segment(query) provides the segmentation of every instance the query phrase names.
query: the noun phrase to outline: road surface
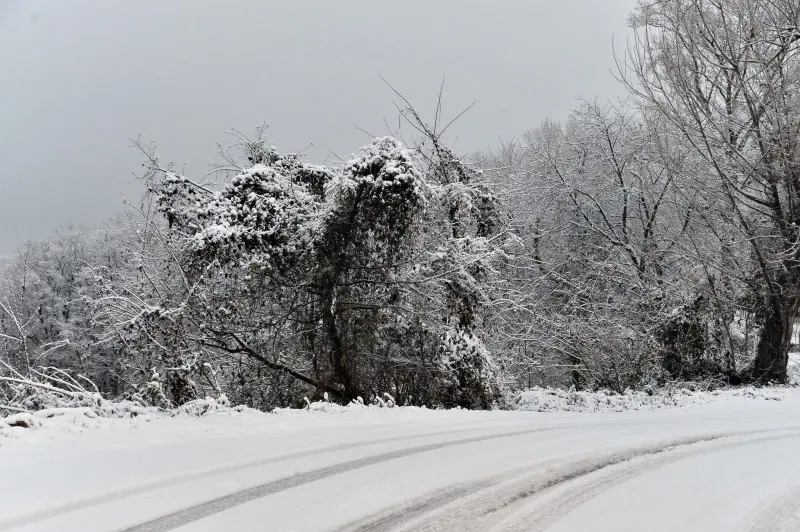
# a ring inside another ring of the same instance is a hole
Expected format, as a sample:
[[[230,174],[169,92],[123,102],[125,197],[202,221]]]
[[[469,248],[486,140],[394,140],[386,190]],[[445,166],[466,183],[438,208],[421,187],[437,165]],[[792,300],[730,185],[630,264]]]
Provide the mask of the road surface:
[[[156,420],[131,427],[91,427],[66,439],[59,432],[35,442],[0,442],[0,530],[27,531],[302,531],[489,530],[606,531],[700,531],[717,530],[755,532],[800,530],[800,396],[791,389],[783,401],[743,400],[647,412],[588,414],[545,414],[518,412],[439,412],[402,410],[298,420],[269,417],[259,429],[249,417],[202,421]]]

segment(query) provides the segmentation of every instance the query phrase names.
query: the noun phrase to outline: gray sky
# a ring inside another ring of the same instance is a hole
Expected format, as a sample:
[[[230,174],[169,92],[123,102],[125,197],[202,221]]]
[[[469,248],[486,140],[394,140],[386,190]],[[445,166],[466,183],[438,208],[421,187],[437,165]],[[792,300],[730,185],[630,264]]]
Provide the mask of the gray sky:
[[[131,177],[142,162],[127,140],[140,134],[157,142],[160,158],[185,163],[188,175],[205,174],[229,128],[250,132],[263,121],[269,124],[269,141],[283,151],[296,151],[315,143],[307,152],[313,162],[323,162],[329,150],[346,156],[371,139],[353,127],[353,122],[376,135],[386,134],[383,119],[396,122],[395,98],[378,76],[379,72],[431,117],[441,77],[446,74],[444,111],[451,116],[476,99],[476,106],[454,126],[450,144],[461,153],[486,148],[538,124],[546,117],[562,119],[581,97],[611,98],[623,94],[609,71],[613,68],[612,37],[623,46],[626,18],[635,0],[406,0],[400,3],[371,0],[322,1],[152,0],[38,1],[0,0],[0,251],[3,255],[27,239],[42,238],[63,222],[94,224],[121,210],[121,198],[138,198],[140,185]]]

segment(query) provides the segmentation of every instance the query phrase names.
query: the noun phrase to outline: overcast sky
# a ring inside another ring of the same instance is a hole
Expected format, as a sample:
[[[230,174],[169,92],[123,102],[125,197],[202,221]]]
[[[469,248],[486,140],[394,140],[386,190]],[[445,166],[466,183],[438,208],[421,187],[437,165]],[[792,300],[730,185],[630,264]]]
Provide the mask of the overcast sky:
[[[477,99],[475,107],[454,126],[451,144],[460,152],[484,149],[540,123],[546,116],[562,120],[580,97],[609,99],[623,94],[610,73],[613,68],[612,40],[624,44],[627,14],[635,0],[406,0],[402,2],[360,1],[150,0],[40,1],[0,0],[0,254],[11,252],[24,240],[42,238],[64,222],[95,224],[122,209],[121,198],[138,198],[140,185],[132,177],[141,161],[128,140],[139,135],[157,142],[160,158],[186,164],[187,174],[204,174],[213,160],[217,145],[232,127],[249,132],[264,121],[269,125],[269,141],[283,151],[297,151],[315,143],[307,152],[312,162],[322,162],[330,151],[347,156],[369,140],[353,123],[378,136],[386,133],[383,119],[396,122],[395,98],[379,77],[379,73],[407,95],[418,108],[431,117],[441,76],[446,75],[444,110],[450,116]]]

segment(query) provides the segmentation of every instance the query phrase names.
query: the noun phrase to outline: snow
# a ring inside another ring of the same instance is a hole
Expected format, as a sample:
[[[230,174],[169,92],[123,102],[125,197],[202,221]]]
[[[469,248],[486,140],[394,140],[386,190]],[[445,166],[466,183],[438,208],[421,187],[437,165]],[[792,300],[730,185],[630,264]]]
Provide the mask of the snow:
[[[799,518],[800,461],[796,460],[800,425],[800,388],[682,393],[672,405],[647,405],[643,394],[615,400],[605,395],[528,393],[528,399],[550,397],[550,412],[437,410],[315,403],[303,410],[281,410],[269,414],[227,407],[223,401],[205,400],[174,416],[152,410],[132,418],[90,417],[85,410],[60,409],[32,416],[42,426],[30,429],[0,425],[0,530],[179,530],[411,530],[641,530],[643,522],[652,530],[794,530]],[[589,404],[580,413],[557,407],[569,402]]]
[[[511,402],[514,409],[526,411],[547,412],[619,412],[631,410],[649,410],[701,403],[707,403],[730,400],[739,396],[767,400],[782,400],[786,392],[786,388],[766,388],[744,387],[722,391],[718,390],[706,391],[681,388],[659,390],[651,393],[629,390],[622,394],[604,391],[592,392],[535,387],[518,393],[513,396]]]
[[[37,427],[41,424],[38,419],[30,413],[20,412],[6,417],[1,420],[0,428],[7,427],[33,428]]]
[[[787,370],[789,377],[789,383],[800,386],[800,353],[792,353],[789,357],[789,361],[788,365]]]

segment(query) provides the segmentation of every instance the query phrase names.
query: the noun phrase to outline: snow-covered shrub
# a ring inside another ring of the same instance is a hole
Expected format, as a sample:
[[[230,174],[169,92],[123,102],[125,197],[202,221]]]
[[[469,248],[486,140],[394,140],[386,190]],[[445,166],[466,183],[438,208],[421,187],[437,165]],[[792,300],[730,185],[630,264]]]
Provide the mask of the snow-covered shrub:
[[[443,339],[439,361],[441,376],[441,400],[443,405],[448,407],[459,406],[467,408],[489,408],[498,396],[500,390],[499,379],[499,369],[495,364],[486,346],[472,334],[461,329],[445,332]]]
[[[627,390],[623,393],[615,393],[604,390],[594,391],[582,391],[535,387],[531,389],[516,392],[507,397],[508,407],[515,410],[543,412],[561,412],[565,411],[582,412],[617,412],[629,410],[648,410],[683,405],[694,402],[706,402],[712,399],[710,395],[683,390],[659,390],[655,393]]]
[[[167,396],[160,374],[154,368],[151,379],[141,385],[134,385],[134,389],[129,392],[129,396],[131,400],[147,405],[167,409],[172,407],[173,403]]]
[[[24,375],[12,370],[0,376],[0,416],[10,413],[12,417],[6,417],[6,424],[12,425],[9,420],[21,420],[16,426],[35,427],[38,423],[28,424],[29,414],[34,414],[37,420],[70,413],[88,417],[131,417],[156,411],[157,410],[139,401],[120,399],[111,400],[103,397],[92,382],[80,375],[72,375],[56,368],[49,368],[31,369],[30,374]]]
[[[201,399],[197,399],[186,402],[176,409],[176,413],[194,416],[202,416],[214,412],[226,412],[230,410],[231,406],[230,401],[223,393],[219,398],[208,397]]]
[[[662,365],[672,379],[688,380],[723,376],[722,361],[714,357],[709,335],[709,328],[711,324],[711,316],[707,309],[707,302],[705,296],[699,295],[690,303],[674,309],[658,332],[658,337],[663,347]]]
[[[5,409],[9,411],[28,412],[58,408],[64,408],[97,407],[104,400],[93,383],[84,377],[80,376],[74,377],[65,371],[52,367],[33,369],[27,374],[22,374],[4,363],[0,366],[0,383],[0,410]]]
[[[800,353],[791,353],[789,356],[789,362],[787,370],[789,377],[789,383],[796,386],[800,386]]]

